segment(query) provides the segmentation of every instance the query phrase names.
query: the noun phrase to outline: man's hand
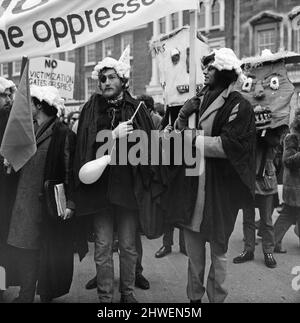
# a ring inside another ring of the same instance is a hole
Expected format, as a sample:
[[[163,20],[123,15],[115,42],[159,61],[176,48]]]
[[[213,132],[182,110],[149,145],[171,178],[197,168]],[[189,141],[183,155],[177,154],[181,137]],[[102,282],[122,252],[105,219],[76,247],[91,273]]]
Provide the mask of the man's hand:
[[[125,122],[123,122],[118,125],[113,131],[112,133],[113,139],[126,137],[127,135],[132,133],[133,131],[133,125],[131,120]]]
[[[164,133],[171,133],[174,129],[172,125],[170,124],[168,124],[164,129]]]
[[[74,214],[74,211],[72,209],[66,208],[64,215],[62,217],[63,220],[67,220],[72,218]]]

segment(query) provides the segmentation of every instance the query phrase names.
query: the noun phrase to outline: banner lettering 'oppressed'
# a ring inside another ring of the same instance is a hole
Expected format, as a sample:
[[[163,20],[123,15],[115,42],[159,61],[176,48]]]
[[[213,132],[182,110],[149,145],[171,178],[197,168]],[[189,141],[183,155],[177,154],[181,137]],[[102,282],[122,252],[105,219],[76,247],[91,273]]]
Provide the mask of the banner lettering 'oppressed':
[[[74,49],[106,38],[147,23],[177,11],[188,9],[197,9],[198,0],[75,0],[71,1],[51,0],[0,0],[0,63],[17,60],[26,55],[31,58]]]

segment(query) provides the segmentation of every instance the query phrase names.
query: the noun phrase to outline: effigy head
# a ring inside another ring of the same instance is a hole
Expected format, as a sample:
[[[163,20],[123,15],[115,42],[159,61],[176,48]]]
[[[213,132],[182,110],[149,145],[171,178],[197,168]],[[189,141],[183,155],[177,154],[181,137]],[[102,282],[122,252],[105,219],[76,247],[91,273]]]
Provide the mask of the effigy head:
[[[238,89],[251,104],[255,112],[256,126],[259,129],[274,128],[284,125],[289,125],[290,111],[290,102],[294,92],[294,86],[290,81],[287,74],[286,64],[295,61],[300,58],[300,55],[294,53],[281,51],[273,55],[269,50],[264,50],[262,55],[250,58],[243,59],[243,68],[246,78],[242,84],[238,86]]]

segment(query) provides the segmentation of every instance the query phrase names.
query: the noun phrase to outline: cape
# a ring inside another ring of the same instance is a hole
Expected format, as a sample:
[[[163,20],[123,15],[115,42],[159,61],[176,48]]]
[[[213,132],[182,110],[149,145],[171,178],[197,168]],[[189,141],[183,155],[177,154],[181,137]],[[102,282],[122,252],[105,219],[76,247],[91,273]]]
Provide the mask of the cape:
[[[79,121],[77,136],[77,141],[74,165],[77,213],[80,216],[91,215],[99,213],[104,209],[110,207],[112,203],[117,203],[126,207],[130,207],[133,203],[137,205],[142,232],[149,238],[157,238],[163,234],[162,219],[158,201],[162,191],[160,168],[149,165],[139,165],[136,167],[131,167],[132,175],[132,182],[124,182],[124,174],[129,170],[118,166],[108,166],[98,181],[90,185],[86,185],[80,182],[78,175],[81,167],[86,163],[96,158],[96,151],[95,142],[98,131],[105,129],[109,129],[107,126],[107,113],[108,105],[106,99],[99,94],[94,94],[84,106]],[[147,134],[148,138],[151,138],[151,130],[155,129],[149,112],[142,104],[133,122],[134,129],[143,129]],[[131,97],[129,93],[125,91],[124,96],[125,104],[122,113],[122,121],[129,120],[134,113],[138,106],[139,102]],[[148,159],[152,158],[150,152],[151,147],[149,139],[148,150]],[[133,191],[135,202],[131,201],[130,191]],[[127,189],[122,188],[121,185],[126,185]]]

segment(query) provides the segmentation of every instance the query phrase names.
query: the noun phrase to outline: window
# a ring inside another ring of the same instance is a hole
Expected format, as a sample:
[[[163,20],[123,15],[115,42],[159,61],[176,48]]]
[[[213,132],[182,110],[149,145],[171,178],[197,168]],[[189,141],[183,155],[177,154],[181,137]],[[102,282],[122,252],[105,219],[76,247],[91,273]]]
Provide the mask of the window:
[[[88,45],[85,48],[85,64],[95,64],[96,60],[96,43]]]
[[[70,62],[74,62],[75,64],[75,50],[72,50],[65,53],[65,60]]]
[[[16,61],[14,62],[13,63],[13,76],[20,75],[21,68],[22,62],[23,61]]]
[[[297,54],[298,53],[300,53],[300,30],[297,30],[296,33],[296,46],[295,46]]]
[[[269,28],[271,29],[259,30],[257,32],[257,53],[260,54],[264,49],[268,49],[272,51],[273,53],[276,52],[276,33],[274,28]]]
[[[130,57],[132,60],[133,44],[133,34],[131,33],[126,33],[128,34],[123,34],[121,38],[121,52],[122,52],[126,49],[127,45],[130,45],[130,56],[132,57]]]
[[[88,76],[85,81],[86,85],[85,83],[86,93],[85,92],[86,96],[86,100],[89,99],[92,94],[95,93],[96,89],[96,86],[97,82],[90,77],[92,76]]]
[[[4,77],[8,77],[9,72],[8,68],[9,70],[8,63],[3,63],[2,66],[2,76]]]
[[[203,2],[201,0],[200,5],[200,12],[198,12],[197,20],[198,28],[198,29],[202,29],[205,28],[205,7]]]
[[[165,34],[166,32],[166,18],[164,17],[162,18],[160,18],[159,21],[159,33],[161,34]]]
[[[212,3],[211,10],[211,25],[214,26],[219,26],[220,24],[220,5],[218,0],[214,0]]]
[[[113,38],[109,38],[103,41],[103,53],[102,57],[104,58],[108,56],[112,57],[113,56],[114,48],[114,40]]]
[[[173,30],[179,27],[179,14],[178,12],[176,13],[171,14],[171,20],[170,18],[171,27],[170,25],[171,29],[172,30]]]
[[[55,53],[57,54],[52,54],[50,57],[55,60],[59,60],[60,58],[59,53]]]

